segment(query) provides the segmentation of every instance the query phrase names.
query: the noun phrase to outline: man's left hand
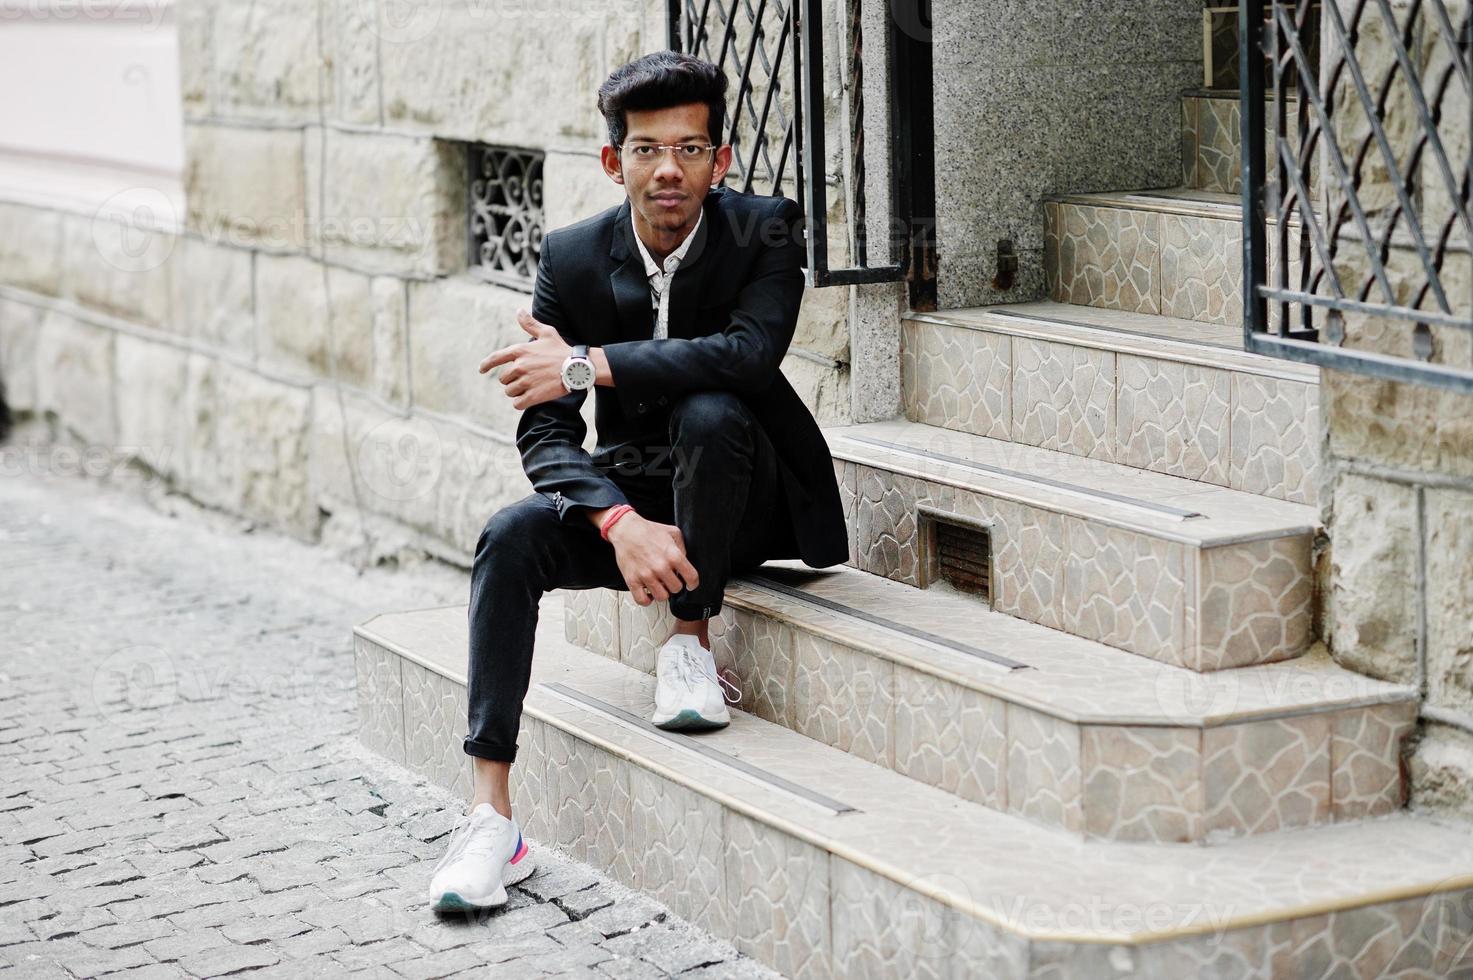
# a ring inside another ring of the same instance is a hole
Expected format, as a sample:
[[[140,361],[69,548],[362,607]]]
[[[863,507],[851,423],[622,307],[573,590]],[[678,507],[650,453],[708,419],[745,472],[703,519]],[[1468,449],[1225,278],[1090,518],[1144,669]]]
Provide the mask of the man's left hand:
[[[554,326],[535,320],[527,309],[521,307],[516,313],[518,324],[534,339],[502,348],[489,355],[479,364],[479,372],[483,374],[500,365],[510,365],[498,375],[508,397],[513,398],[513,405],[520,410],[560,397],[568,393],[561,379],[562,364],[571,351],[571,345],[567,344]]]

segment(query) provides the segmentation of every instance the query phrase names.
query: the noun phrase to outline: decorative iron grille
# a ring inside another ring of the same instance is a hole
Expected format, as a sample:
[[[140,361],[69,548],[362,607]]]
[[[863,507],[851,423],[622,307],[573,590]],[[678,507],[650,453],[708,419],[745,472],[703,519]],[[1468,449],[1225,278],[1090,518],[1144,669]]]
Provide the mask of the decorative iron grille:
[[[1267,5],[1259,0],[1240,6],[1243,157],[1245,344],[1249,350],[1344,370],[1473,392],[1473,284],[1469,146],[1473,16],[1464,3],[1456,24],[1443,0],[1345,0]],[[1269,89],[1272,135],[1265,137],[1266,85]]]
[[[543,152],[526,149],[470,144],[467,149],[468,199],[468,241],[470,270],[482,279],[529,291],[534,283],[543,232]]]
[[[891,281],[907,278],[916,242],[899,241],[900,262],[870,266],[864,232],[866,195],[863,190],[864,104],[861,97],[850,98],[849,152],[855,182],[849,220],[855,232],[855,266],[830,269],[823,68],[823,0],[724,0],[668,0],[669,47],[708,59],[738,80],[730,92],[725,138],[734,151],[728,178],[736,180],[742,193],[791,194],[805,209],[809,281],[816,286]],[[914,147],[909,112],[898,97],[892,103],[892,120],[905,120],[896,135],[893,195],[897,220],[907,224],[916,204],[907,179]],[[914,34],[901,32],[892,16],[889,70],[892,84],[896,82],[897,48],[914,62],[924,59],[924,71],[930,75],[929,52]],[[858,94],[863,75],[858,3],[848,6],[847,40],[850,56],[849,92]],[[922,262],[922,274],[934,277],[933,263]],[[917,6],[912,2],[899,2],[896,9]],[[929,141],[929,126],[922,135]]]

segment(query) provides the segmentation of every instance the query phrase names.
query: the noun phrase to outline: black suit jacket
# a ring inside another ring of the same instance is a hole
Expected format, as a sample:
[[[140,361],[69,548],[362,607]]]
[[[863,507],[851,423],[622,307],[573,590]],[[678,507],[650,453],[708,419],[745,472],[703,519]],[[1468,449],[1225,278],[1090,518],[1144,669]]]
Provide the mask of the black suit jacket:
[[[816,421],[778,368],[794,334],[804,287],[803,214],[791,198],[741,194],[723,186],[707,192],[701,223],[671,283],[667,338],[653,339],[654,319],[648,281],[631,224],[629,199],[597,215],[546,234],[542,244],[530,313],[538,320],[555,326],[567,343],[603,347],[614,385],[594,387],[597,443],[592,456],[581,447],[587,430],[579,410],[588,392],[574,391],[522,411],[516,437],[525,472],[536,490],[554,499],[560,519],[588,520],[579,508],[598,509],[629,501],[609,475],[619,459],[651,459],[645,445],[668,445],[668,408],[676,397],[694,389],[732,390],[746,402],[772,442],[801,560],[813,568],[841,563],[849,557],[848,534],[831,456]]]

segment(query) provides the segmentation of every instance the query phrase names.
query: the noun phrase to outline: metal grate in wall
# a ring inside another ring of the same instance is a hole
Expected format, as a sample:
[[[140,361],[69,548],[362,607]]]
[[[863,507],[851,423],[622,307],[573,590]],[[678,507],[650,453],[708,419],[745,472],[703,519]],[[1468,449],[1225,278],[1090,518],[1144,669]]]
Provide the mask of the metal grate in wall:
[[[530,149],[467,144],[468,205],[467,223],[470,272],[488,281],[530,291],[535,278],[543,231],[543,152]]]
[[[931,562],[929,580],[942,579],[960,591],[978,595],[991,602],[991,551],[990,530],[984,526],[957,523],[935,515],[922,515],[923,523],[930,525]]]

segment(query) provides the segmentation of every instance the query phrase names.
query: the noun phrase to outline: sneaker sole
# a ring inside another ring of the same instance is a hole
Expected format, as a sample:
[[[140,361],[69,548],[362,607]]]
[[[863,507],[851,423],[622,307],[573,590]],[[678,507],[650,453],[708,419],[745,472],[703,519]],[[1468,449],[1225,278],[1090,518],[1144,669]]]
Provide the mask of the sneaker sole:
[[[666,730],[706,730],[726,727],[730,721],[710,720],[696,711],[687,709],[681,711],[672,718],[662,722],[652,722],[659,728]]]
[[[497,902],[473,901],[454,891],[448,891],[435,902],[431,908],[435,911],[474,911],[499,907],[507,902],[508,897],[504,889],[529,877],[535,870],[535,864],[524,841],[521,853],[510,860],[503,870],[503,886],[502,899]]]

